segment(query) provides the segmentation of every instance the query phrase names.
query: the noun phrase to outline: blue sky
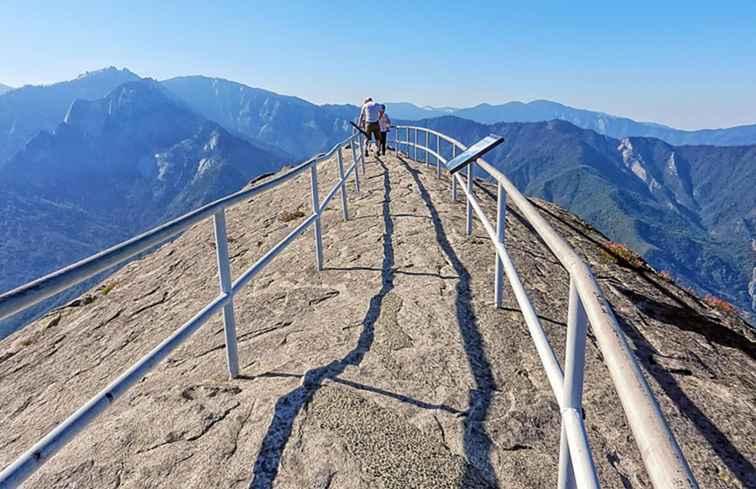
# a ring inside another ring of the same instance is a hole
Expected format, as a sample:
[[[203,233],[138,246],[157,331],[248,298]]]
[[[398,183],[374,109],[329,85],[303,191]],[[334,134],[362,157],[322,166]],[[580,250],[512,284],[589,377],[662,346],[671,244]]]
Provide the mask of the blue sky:
[[[159,79],[190,74],[217,76],[322,103],[357,103],[367,95],[386,101],[409,101],[422,105],[470,106],[481,102],[500,103],[513,100],[549,99],[571,105],[689,129],[756,123],[756,2],[641,1],[625,2],[518,2],[434,1],[414,2],[314,1],[240,2],[150,1],[68,1],[0,0],[0,82],[8,84],[47,83],[71,78],[85,71],[113,65]]]

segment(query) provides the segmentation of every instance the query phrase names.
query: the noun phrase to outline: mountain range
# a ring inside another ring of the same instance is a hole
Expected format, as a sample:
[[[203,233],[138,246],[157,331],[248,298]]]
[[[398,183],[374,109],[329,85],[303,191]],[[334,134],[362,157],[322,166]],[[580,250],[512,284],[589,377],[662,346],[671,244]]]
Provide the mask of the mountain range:
[[[674,146],[655,138],[611,138],[561,120],[533,123],[501,123],[486,125],[452,116],[445,116],[415,123],[447,134],[468,145],[491,133],[503,136],[505,141],[485,159],[499,168],[525,193],[551,201],[577,214],[616,241],[627,245],[645,257],[653,266],[670,273],[685,284],[732,301],[745,310],[752,310],[754,299],[749,291],[754,269],[753,246],[756,236],[756,146],[717,147],[713,146]]]
[[[485,124],[493,124],[499,122],[542,122],[556,119],[567,121],[579,127],[616,138],[629,137],[650,137],[657,138],[674,145],[747,145],[756,144],[756,124],[722,129],[707,129],[690,131],[677,129],[650,122],[638,122],[628,118],[571,107],[547,100],[537,100],[526,103],[516,101],[498,105],[482,104],[470,108],[430,107],[419,107],[410,103],[387,103],[387,109],[396,119],[417,120],[451,115]]]
[[[226,80],[201,76],[178,77],[160,82],[142,78],[126,69],[107,68],[48,86],[25,86],[0,96],[0,211],[0,236],[6,237],[0,248],[0,291],[7,290],[243,186],[249,179],[325,150],[351,132],[348,122],[356,117],[359,108],[353,105],[323,105]],[[550,122],[482,123],[448,114],[495,118],[499,106],[480,106],[474,109],[420,108],[409,104],[387,105],[394,120],[430,113],[433,117],[418,122],[470,143],[492,132],[503,135],[506,141],[491,157],[522,190],[557,203],[575,212],[615,240],[631,246],[659,269],[667,270],[688,285],[731,300],[745,310],[756,310],[756,279],[749,296],[748,284],[753,275],[754,199],[756,147],[677,146],[662,140],[622,133],[635,127],[609,115],[574,109],[549,102],[505,105],[511,117],[529,120],[563,114]],[[592,114],[606,117],[591,129],[579,128],[580,123],[590,124]],[[586,117],[562,122],[573,111]],[[619,139],[604,134],[607,128],[620,133]],[[676,130],[653,124],[653,128]]]
[[[355,119],[359,109],[354,106],[319,106],[296,97],[280,95],[269,91],[226,80],[201,76],[189,76],[169,79],[161,82],[166,88],[186,102],[193,110],[222,125],[230,131],[247,137],[256,142],[261,142],[281,150],[298,159],[304,159],[330,147],[350,134],[352,130],[349,121]]]
[[[77,98],[52,132],[41,130],[14,156],[0,168],[0,180],[3,190],[0,194],[0,235],[3,239],[0,255],[0,290],[7,290],[96,252],[238,189],[257,176],[277,170],[283,162],[275,155],[231,134],[221,126],[188,109],[155,80],[144,79],[121,84],[104,97],[90,101]]]
[[[108,68],[83,74],[73,80],[42,86],[25,86],[11,91],[0,96],[0,165],[23,148],[32,137],[40,131],[51,131],[62,121],[74,100],[79,99],[93,100],[104,97],[112,90],[124,83],[141,78],[127,69]]]
[[[13,87],[0,83],[0,95],[1,95],[14,89],[13,88]]]

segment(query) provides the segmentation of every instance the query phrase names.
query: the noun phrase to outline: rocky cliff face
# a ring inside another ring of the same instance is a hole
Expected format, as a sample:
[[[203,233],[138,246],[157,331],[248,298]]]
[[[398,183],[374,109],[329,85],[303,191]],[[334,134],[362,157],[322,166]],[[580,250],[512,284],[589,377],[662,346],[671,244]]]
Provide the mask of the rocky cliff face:
[[[52,131],[60,123],[73,101],[77,99],[92,100],[101,98],[121,84],[138,80],[138,76],[126,69],[110,68],[85,73],[73,80],[42,86],[25,86],[3,94],[0,88],[0,153],[0,166],[23,148],[26,143],[40,131]]]
[[[524,193],[551,201],[580,216],[616,241],[631,247],[660,270],[665,270],[686,285],[729,301],[745,310],[750,309],[751,301],[748,291],[754,261],[750,243],[756,236],[756,147],[674,146],[655,138],[626,138],[620,141],[557,120],[541,123],[505,123],[482,125],[452,116],[417,122],[454,137],[468,145],[491,133],[502,135],[506,141],[487,156],[487,160],[502,170]]]
[[[756,266],[754,266],[753,271],[752,279],[749,283],[749,294],[752,300],[752,310],[756,312]],[[755,254],[756,252],[756,239],[752,241],[752,248]]]
[[[242,377],[227,380],[221,318],[214,318],[26,482],[29,488],[97,487],[432,488],[552,487],[556,486],[560,413],[510,289],[503,310],[492,306],[494,257],[490,243],[478,226],[470,239],[464,235],[464,204],[450,202],[448,181],[423,166],[389,157],[383,161],[369,160],[360,195],[349,184],[351,221],[342,221],[336,198],[323,217],[326,270],[315,271],[311,234],[304,235],[235,298]],[[555,205],[536,201],[547,219],[579,250],[593,269],[702,488],[754,487],[756,354],[753,333],[742,321],[715,310],[646,267],[609,253],[606,237]],[[207,221],[152,254],[128,265],[96,290],[0,342],[0,421],[0,466],[4,466],[218,294],[212,226]],[[595,341],[589,335],[585,393],[585,417],[603,488],[644,488],[650,486]],[[296,226],[295,211],[309,212],[308,175],[232,209],[227,216],[234,277]],[[507,215],[507,246],[559,357],[563,359],[569,277],[512,208]],[[333,162],[324,165],[320,180],[322,193],[337,179]],[[491,188],[478,189],[489,215],[496,215]]]
[[[94,253],[167,220],[243,187],[251,178],[277,170],[282,162],[268,152],[232,135],[218,125],[192,112],[173,100],[159,84],[148,79],[122,84],[103,98],[92,101],[78,100],[72,104],[64,120],[53,133],[43,132],[31,139],[24,149],[0,169],[0,211],[4,217],[0,221],[0,270],[0,291],[4,292]],[[16,327],[14,322],[0,321],[0,338]]]
[[[283,150],[295,158],[303,159],[327,149],[350,134],[352,129],[348,122],[356,118],[359,108],[352,106],[319,106],[293,96],[286,96],[265,90],[222,79],[199,76],[187,76],[162,81],[163,85],[182,99],[196,112],[234,132]]]

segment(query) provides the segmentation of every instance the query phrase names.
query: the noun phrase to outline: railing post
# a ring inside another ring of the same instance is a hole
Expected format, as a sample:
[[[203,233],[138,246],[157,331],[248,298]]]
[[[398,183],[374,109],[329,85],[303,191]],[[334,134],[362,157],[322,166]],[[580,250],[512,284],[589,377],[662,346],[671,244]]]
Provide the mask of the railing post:
[[[436,135],[437,144],[436,145],[436,154],[437,152],[436,161],[437,173],[437,177],[440,178],[441,174],[441,160],[439,156],[440,156],[440,136]]]
[[[226,231],[225,216],[225,210],[221,208],[213,217],[220,292],[224,294],[231,294],[232,290],[231,274]],[[224,333],[226,348],[226,354],[228,371],[231,378],[236,378],[239,373],[237,341],[235,319],[233,302],[233,298],[223,307],[224,325]]]
[[[368,140],[360,135],[357,136],[359,143],[359,161],[361,165],[363,172],[363,177],[365,173],[365,152],[368,151]],[[356,173],[359,169],[359,165],[355,170]],[[364,148],[363,147],[363,139],[365,139]]]
[[[412,153],[413,149],[412,144],[411,146],[412,138],[412,131],[408,126],[407,131],[407,155],[409,159],[412,159],[412,155],[415,153]]]
[[[503,245],[505,241],[506,208],[507,202],[507,195],[502,185],[498,182],[497,187],[497,241]],[[502,262],[497,252],[495,254],[496,261],[495,266],[495,308],[501,308],[503,304],[504,294],[504,270]]]
[[[570,282],[567,330],[567,339],[565,363],[565,373],[564,406],[581,410],[584,370],[587,317],[573,279],[571,278]]]
[[[430,132],[426,129],[425,131],[424,144],[426,149],[425,152],[425,160],[426,166],[430,166],[429,158],[429,154],[428,150],[430,146],[429,140],[430,136]]]
[[[569,450],[566,431],[563,421],[562,423],[560,441],[559,467],[558,470],[558,489],[576,489],[576,483]]]
[[[418,131],[416,127],[414,130],[414,161],[418,161],[417,149],[418,139]]]
[[[339,147],[337,151],[337,157],[339,177],[341,187],[340,191],[341,195],[342,211],[342,215],[344,220],[348,220],[349,218],[348,214],[346,185],[343,161],[342,148],[343,147]]]
[[[452,201],[455,202],[457,201],[457,182],[456,177],[452,175],[451,179],[451,183]],[[456,145],[452,143],[452,159],[457,156],[456,155]]]
[[[473,227],[473,208],[469,197],[467,197],[466,216],[466,232],[467,236],[471,236]],[[476,162],[473,162],[468,165],[467,170],[467,189],[470,196],[473,195],[473,168]]]
[[[587,328],[587,318],[574,281],[571,276],[570,282],[564,377],[564,382],[561,408],[563,413],[567,410],[575,410],[582,415],[582,396],[585,360],[585,351]],[[571,489],[576,487],[574,465],[567,441],[567,435],[563,417],[560,447],[560,463],[558,481],[558,488],[563,489]],[[594,485],[598,486],[594,464],[589,450],[587,454],[588,460],[581,460],[583,477],[592,472]]]
[[[350,141],[352,156],[352,164],[354,167],[355,189],[358,194],[360,191],[359,170],[357,162],[358,162],[358,157],[355,153],[357,148],[357,144],[355,144],[354,138]]]
[[[317,160],[312,163],[311,170],[311,186],[312,206],[313,212],[317,214],[314,224],[315,252],[316,256],[316,266],[318,271],[323,270],[323,255],[322,244],[321,223],[319,209],[318,182],[317,175],[317,166],[318,162]]]

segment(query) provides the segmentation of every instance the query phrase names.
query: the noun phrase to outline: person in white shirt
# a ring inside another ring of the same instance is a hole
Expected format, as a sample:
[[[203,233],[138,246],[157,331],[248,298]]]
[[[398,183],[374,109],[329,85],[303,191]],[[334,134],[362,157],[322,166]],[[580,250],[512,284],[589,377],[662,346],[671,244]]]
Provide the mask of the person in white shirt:
[[[388,133],[391,127],[391,120],[385,112],[385,105],[381,105],[381,108],[379,118],[379,124],[380,132],[381,136],[379,149],[379,153],[385,156],[386,152],[386,148]]]
[[[367,139],[365,149],[365,156],[369,156],[368,147],[372,138],[375,138],[376,145],[380,144],[381,139],[379,122],[381,105],[374,102],[372,98],[368,97],[363,104],[360,113],[358,123],[357,125],[365,131]]]

